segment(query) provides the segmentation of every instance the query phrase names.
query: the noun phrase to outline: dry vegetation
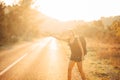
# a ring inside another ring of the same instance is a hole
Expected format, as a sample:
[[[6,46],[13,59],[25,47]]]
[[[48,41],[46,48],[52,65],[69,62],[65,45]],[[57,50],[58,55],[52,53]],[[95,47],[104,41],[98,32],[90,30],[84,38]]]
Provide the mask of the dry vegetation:
[[[114,16],[116,17],[104,18],[100,19],[102,20],[88,22],[74,21],[72,22],[76,25],[74,25],[79,33],[80,35],[85,36],[86,39],[88,44],[88,50],[95,51],[97,56],[99,60],[103,60],[103,61],[107,60],[109,62],[105,62],[105,64],[112,64],[117,71],[117,72],[120,76],[120,16]],[[21,6],[16,5],[14,6],[9,7],[4,5],[6,4],[0,3],[0,46],[2,46],[6,44],[14,42],[18,42],[20,40],[31,40],[32,38],[39,37],[40,33],[44,33],[42,32],[40,32],[40,26],[44,20],[42,17],[37,18],[42,14],[39,13],[35,10],[31,9],[28,7],[26,7],[30,5],[29,4],[26,6],[21,4]],[[109,23],[109,19],[113,19],[113,21],[111,24],[107,25],[106,24],[104,21],[104,19],[108,20]],[[60,38],[65,37],[64,35],[55,34],[51,34],[52,36],[56,36]],[[6,9],[10,10],[10,12],[4,12],[5,8]],[[120,79],[111,79],[114,80],[120,80]],[[50,33],[46,33],[47,36]],[[71,25],[71,22],[70,23]]]
[[[41,13],[35,10],[30,8],[29,5],[31,4],[27,4],[21,3],[21,5],[8,6],[4,6],[6,5],[2,2],[0,4],[0,45],[5,45],[5,44],[17,42],[21,40],[31,40],[33,38],[41,36],[39,34],[40,24],[43,22],[43,18],[41,16],[40,18],[41,14]]]

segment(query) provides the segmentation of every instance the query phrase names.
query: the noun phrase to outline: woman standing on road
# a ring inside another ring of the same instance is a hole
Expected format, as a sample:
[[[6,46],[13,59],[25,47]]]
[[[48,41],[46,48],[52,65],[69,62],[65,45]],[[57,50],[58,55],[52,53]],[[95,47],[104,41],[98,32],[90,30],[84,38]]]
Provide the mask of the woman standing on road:
[[[71,51],[71,55],[69,64],[68,69],[68,80],[71,80],[71,76],[73,67],[75,64],[76,63],[80,73],[82,80],[86,80],[86,79],[85,75],[83,71],[82,62],[83,58],[86,53],[84,47],[81,45],[83,45],[80,39],[79,40],[79,36],[74,33],[76,32],[71,31],[70,33],[69,44]]]

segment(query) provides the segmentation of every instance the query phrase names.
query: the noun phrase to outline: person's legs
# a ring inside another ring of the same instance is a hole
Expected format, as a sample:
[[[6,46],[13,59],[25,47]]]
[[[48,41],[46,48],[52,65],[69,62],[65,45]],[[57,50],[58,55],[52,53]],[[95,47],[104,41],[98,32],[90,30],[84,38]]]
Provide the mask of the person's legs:
[[[82,80],[86,80],[85,73],[83,72],[82,61],[81,62],[77,62],[77,64],[79,71],[81,75]]]
[[[69,63],[68,70],[68,80],[71,80],[72,69],[75,63],[74,61],[70,61]]]

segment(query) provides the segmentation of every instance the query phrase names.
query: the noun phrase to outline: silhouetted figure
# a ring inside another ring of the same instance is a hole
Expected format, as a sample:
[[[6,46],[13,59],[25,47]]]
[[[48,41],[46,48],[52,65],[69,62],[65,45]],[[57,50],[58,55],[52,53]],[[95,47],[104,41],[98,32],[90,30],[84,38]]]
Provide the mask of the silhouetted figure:
[[[75,64],[76,63],[78,68],[81,75],[82,80],[86,80],[85,74],[83,70],[82,63],[84,56],[85,54],[86,56],[86,43],[84,38],[83,37],[79,37],[79,36],[74,33],[76,32],[71,31],[69,37],[70,35],[68,42],[69,40],[69,44],[71,52],[70,60],[68,68],[68,80],[71,80],[71,76],[73,67]]]

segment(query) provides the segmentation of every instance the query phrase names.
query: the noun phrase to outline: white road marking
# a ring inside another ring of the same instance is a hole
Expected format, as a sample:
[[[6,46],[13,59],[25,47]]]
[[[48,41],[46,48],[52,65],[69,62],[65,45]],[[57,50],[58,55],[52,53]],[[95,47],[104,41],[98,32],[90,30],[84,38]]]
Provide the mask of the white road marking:
[[[10,65],[2,71],[0,73],[0,77],[2,75],[14,66],[19,62],[26,56],[28,55],[28,53],[31,53],[29,52],[27,53],[24,54],[24,55],[15,61]],[[39,46],[34,45],[36,46],[32,46],[32,50],[29,50],[31,51],[35,49],[35,48]]]
[[[15,61],[10,65],[4,69],[4,70],[0,72],[0,77],[2,75],[9,70],[19,62],[25,57],[33,50],[40,45],[41,45],[39,42],[39,45],[37,41],[37,45],[36,43],[34,47],[33,45],[32,48],[28,53],[26,53],[21,57]],[[44,47],[46,44],[43,45],[43,42],[41,47]],[[45,40],[45,41],[49,42],[49,39]]]
[[[10,69],[19,62],[26,56],[29,54],[27,53],[24,54],[24,55],[14,62],[2,71],[0,73],[0,77],[2,75]]]

